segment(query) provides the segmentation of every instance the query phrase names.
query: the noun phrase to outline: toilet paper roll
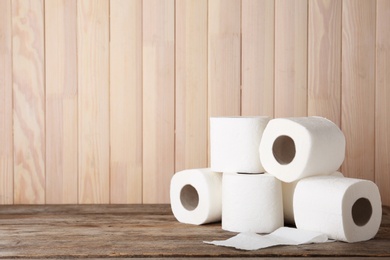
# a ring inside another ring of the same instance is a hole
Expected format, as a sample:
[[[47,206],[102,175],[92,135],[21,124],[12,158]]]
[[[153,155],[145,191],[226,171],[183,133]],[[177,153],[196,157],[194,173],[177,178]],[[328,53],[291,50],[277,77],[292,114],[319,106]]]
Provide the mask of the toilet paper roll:
[[[174,215],[179,222],[198,225],[208,223],[219,221],[221,220],[222,204],[222,173],[214,172],[207,168],[202,169],[191,169],[178,172],[171,178],[170,193],[170,198],[172,211]]]
[[[268,117],[210,117],[210,149],[211,169],[218,172],[232,172],[257,173],[264,172],[264,168],[261,164],[259,154],[259,147],[263,132],[270,118]]]
[[[347,242],[355,242],[368,240],[374,237],[378,231],[381,222],[382,212],[380,194],[378,188],[372,181],[348,178],[342,178],[331,176],[319,176],[304,179],[298,182],[295,190],[294,199],[294,217],[297,228],[307,230],[324,233],[330,238]]]
[[[293,198],[296,186],[297,185],[299,181],[295,181],[290,183],[282,182],[283,205],[284,221],[285,225],[286,224],[294,225],[295,224],[293,208]],[[338,177],[344,177],[342,173],[340,172],[336,172],[331,174],[331,176]]]
[[[341,165],[344,159],[345,153],[345,137],[337,125],[327,119],[320,117],[303,117],[301,118],[279,118],[271,120],[264,131],[260,146],[260,156],[261,162],[267,172],[275,176],[279,179],[285,182],[292,182],[309,176],[320,175],[326,175],[335,172]]]
[[[282,199],[281,182],[273,176],[269,174],[250,174],[228,173],[223,173],[222,184],[222,229],[234,232],[245,232],[268,233],[275,230],[283,225],[283,212]]]

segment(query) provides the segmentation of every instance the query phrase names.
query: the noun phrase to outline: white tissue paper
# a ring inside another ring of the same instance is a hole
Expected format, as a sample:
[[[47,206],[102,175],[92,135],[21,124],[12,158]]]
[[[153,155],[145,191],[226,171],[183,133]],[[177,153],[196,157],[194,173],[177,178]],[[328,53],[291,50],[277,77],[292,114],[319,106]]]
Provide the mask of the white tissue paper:
[[[265,171],[261,164],[259,154],[259,147],[263,132],[270,118],[268,117],[210,117],[210,151],[211,169],[218,172],[232,172],[255,173],[260,173]]]
[[[219,221],[221,220],[222,204],[222,173],[212,171],[208,168],[203,169],[191,169],[178,172],[171,178],[170,193],[170,198],[172,211],[174,215],[179,222],[198,225],[208,223]]]
[[[283,212],[281,182],[273,176],[269,174],[250,174],[228,173],[223,173],[222,186],[222,229],[234,232],[243,232],[270,233],[283,225]]]
[[[300,180],[295,188],[294,201],[294,217],[297,228],[307,230],[324,233],[330,238],[347,242],[356,242],[369,240],[375,236],[378,231],[381,221],[382,213],[381,200],[378,188],[373,182],[366,180],[328,176],[318,176]]]
[[[327,236],[323,234],[316,232],[294,229],[296,228],[281,227],[272,233],[265,235],[260,235],[253,233],[241,233],[233,237],[226,240],[220,241],[204,241],[204,243],[220,246],[233,247],[237,249],[246,250],[256,250],[269,247],[280,245],[297,245],[313,243],[320,243],[327,242],[328,240]]]
[[[299,181],[300,180],[289,183],[282,182],[283,205],[284,220],[285,224],[289,224],[293,225],[295,224],[293,208],[293,198],[296,186]],[[331,176],[338,177],[344,177],[342,173],[340,172],[335,172],[331,174]]]
[[[307,177],[317,175],[326,175],[335,172],[341,165],[344,159],[345,153],[345,138],[339,127],[329,120],[322,117],[299,117],[297,118],[278,118],[270,121],[263,133],[263,137],[260,144],[260,156],[261,162],[265,170],[279,179],[285,182],[292,182]]]

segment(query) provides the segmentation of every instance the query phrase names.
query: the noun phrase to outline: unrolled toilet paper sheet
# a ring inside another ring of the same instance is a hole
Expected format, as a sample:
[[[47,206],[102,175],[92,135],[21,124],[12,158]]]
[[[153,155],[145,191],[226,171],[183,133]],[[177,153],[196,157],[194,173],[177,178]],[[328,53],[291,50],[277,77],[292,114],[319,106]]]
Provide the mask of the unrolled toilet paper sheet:
[[[211,244],[219,246],[232,247],[243,250],[257,250],[269,247],[280,245],[297,245],[314,243],[318,243],[331,242],[326,235],[321,233],[285,227],[281,227],[272,233],[265,235],[261,235],[254,233],[240,233],[233,237],[226,240],[218,241],[204,241],[204,243]]]

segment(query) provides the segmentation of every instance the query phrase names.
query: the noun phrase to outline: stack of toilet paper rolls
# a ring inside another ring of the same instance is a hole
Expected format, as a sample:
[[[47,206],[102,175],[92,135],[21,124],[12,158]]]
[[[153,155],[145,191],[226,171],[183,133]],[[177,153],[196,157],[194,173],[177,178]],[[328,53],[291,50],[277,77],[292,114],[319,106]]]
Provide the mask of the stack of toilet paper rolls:
[[[380,194],[376,185],[372,181],[358,179],[346,178],[338,171],[344,159],[345,153],[345,138],[341,130],[333,122],[321,117],[280,118],[272,119],[265,117],[210,117],[210,152],[211,168],[186,170],[176,173],[171,180],[170,194],[172,211],[179,222],[191,224],[203,224],[222,220],[222,229],[234,232],[270,233],[286,224],[295,225],[299,229],[325,233],[329,238],[349,242],[365,241],[373,238],[379,230],[382,213]]]

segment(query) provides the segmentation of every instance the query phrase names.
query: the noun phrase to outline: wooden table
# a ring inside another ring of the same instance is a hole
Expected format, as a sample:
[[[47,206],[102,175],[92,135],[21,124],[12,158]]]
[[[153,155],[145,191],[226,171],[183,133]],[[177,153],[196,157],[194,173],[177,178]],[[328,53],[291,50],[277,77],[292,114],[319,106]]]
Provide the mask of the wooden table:
[[[127,257],[218,257],[281,257],[299,259],[297,257],[336,257],[352,257],[356,259],[370,257],[385,257],[390,258],[390,209],[385,207],[381,227],[375,239],[365,242],[349,244],[341,242],[295,246],[282,246],[254,251],[241,251],[236,249],[203,244],[203,240],[216,240],[229,238],[235,234],[221,230],[220,223],[198,226],[188,225],[177,222],[172,214],[169,205],[53,205],[37,206],[0,206],[0,258],[79,258],[89,257],[104,258]]]

